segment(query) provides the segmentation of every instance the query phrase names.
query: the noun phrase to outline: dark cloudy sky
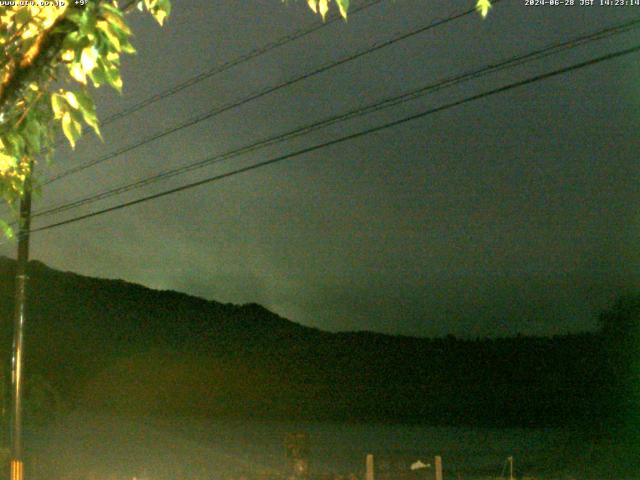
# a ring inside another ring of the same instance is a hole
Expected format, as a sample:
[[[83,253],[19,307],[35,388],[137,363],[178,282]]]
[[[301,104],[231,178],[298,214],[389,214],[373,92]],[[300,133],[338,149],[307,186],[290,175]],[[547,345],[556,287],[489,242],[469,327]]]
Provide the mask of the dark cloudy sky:
[[[551,334],[595,328],[595,315],[620,292],[640,287],[640,164],[638,160],[640,116],[640,54],[635,54],[461,106],[400,126],[172,196],[34,235],[32,256],[53,267],[99,277],[119,278],[161,289],[173,289],[224,302],[257,302],[294,321],[330,330],[368,330],[421,335],[501,335],[518,333]],[[197,160],[460,73],[640,16],[640,7],[528,7],[523,0],[503,0],[483,22],[478,15],[468,16],[353,61],[47,186],[35,209],[67,201]],[[91,160],[203,112],[271,86],[371,45],[471,6],[473,1],[400,0],[383,2],[357,14],[196,85],[104,128],[105,145],[88,135],[74,153],[61,147],[53,171]],[[133,22],[138,56],[126,60],[124,95],[101,91],[97,102],[103,117],[292,32],[318,22],[303,2],[174,0],[174,15],[164,29],[139,14]],[[35,227],[246,165],[385,122],[523,78],[640,43],[640,32],[635,30],[338,125],[97,204],[35,221]],[[12,254],[15,246],[4,246],[1,253]]]

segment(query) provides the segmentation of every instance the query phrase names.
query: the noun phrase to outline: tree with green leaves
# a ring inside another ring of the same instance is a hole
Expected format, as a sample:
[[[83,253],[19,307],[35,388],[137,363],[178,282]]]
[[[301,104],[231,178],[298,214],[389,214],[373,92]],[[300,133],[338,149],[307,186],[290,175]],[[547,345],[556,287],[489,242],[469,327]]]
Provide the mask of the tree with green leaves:
[[[14,210],[24,191],[26,181],[36,160],[51,158],[56,131],[60,128],[73,148],[82,134],[83,126],[89,127],[100,137],[99,123],[92,97],[92,89],[107,85],[121,92],[123,85],[120,71],[121,55],[136,52],[130,41],[132,33],[124,15],[132,9],[146,10],[162,25],[171,12],[171,0],[131,0],[121,6],[117,0],[53,0],[49,2],[15,2],[8,6],[0,7],[0,46],[2,53],[0,60],[0,196]],[[330,8],[330,0],[306,0],[310,9],[325,18]],[[347,18],[350,0],[334,0],[342,18]],[[486,16],[491,5],[489,0],[477,0],[476,7],[482,16]],[[7,223],[1,222],[6,235],[11,235],[12,231]]]
[[[14,207],[22,195],[33,165],[40,158],[51,158],[56,130],[60,128],[73,148],[82,133],[83,125],[90,127],[100,137],[99,125],[90,87],[98,88],[106,84],[121,92],[123,83],[120,73],[121,55],[136,52],[130,41],[131,33],[124,14],[135,7],[149,12],[162,25],[171,10],[170,0],[139,0],[121,6],[114,0],[95,1],[85,0],[59,0],[48,2],[15,2],[10,6],[0,7],[0,45],[2,52],[0,59],[0,195],[9,206]],[[10,234],[9,226],[4,223],[5,233]]]

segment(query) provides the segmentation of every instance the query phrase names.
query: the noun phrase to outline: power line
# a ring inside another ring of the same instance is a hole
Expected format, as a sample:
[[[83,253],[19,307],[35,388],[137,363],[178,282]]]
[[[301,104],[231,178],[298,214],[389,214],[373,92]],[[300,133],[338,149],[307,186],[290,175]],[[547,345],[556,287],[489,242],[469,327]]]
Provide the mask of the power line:
[[[153,183],[198,169],[303,135],[339,122],[365,115],[389,108],[440,90],[502,70],[540,59],[599,40],[623,33],[640,26],[640,18],[626,22],[559,43],[549,45],[532,52],[511,57],[496,64],[492,64],[435,82],[403,94],[387,98],[369,105],[352,110],[343,114],[333,116],[257,142],[193,163],[161,172],[151,176],[79,199],[47,208],[34,213],[33,217],[48,216],[93,203],[117,195],[144,187]]]
[[[254,59],[275,49],[306,36],[343,19],[339,14],[333,14],[325,21],[319,24],[316,24],[306,29],[302,29],[280,38],[261,47],[257,48],[231,60],[225,62],[221,65],[213,67],[206,71],[191,77],[163,91],[150,96],[145,99],[107,117],[100,122],[100,126],[103,127],[143,109],[152,104],[174,95],[203,81],[226,71],[236,66]],[[373,0],[362,5],[355,7],[350,11],[350,15],[354,15],[369,8],[381,3],[386,0]]]
[[[606,61],[628,55],[640,51],[640,45],[611,53],[549,72],[541,74],[481,93],[477,94],[437,107],[390,122],[355,133],[308,147],[258,163],[204,179],[127,202],[34,229],[30,232],[36,232],[48,230],[132,206],[169,195],[221,180],[299,156],[397,126],[468,103],[550,78],[571,72]]]
[[[124,147],[104,156],[69,169],[44,181],[42,185],[47,185],[68,176],[109,160],[171,134],[210,119],[222,113],[242,106],[252,101],[279,90],[290,86],[324,72],[357,59],[361,57],[437,27],[476,13],[476,9],[474,7],[418,28],[385,41],[376,43],[372,46],[315,69],[309,72],[299,75],[279,84],[251,94],[241,99],[214,109],[192,118],[182,123],[151,135],[144,139]],[[494,5],[502,0],[495,0]]]
[[[339,15],[335,14],[330,16],[328,20],[319,24],[316,24],[306,29],[302,29],[280,38],[274,41],[231,60],[225,62],[221,65],[213,67],[206,71],[191,77],[180,83],[159,93],[155,94],[116,113],[108,117],[101,122],[101,126],[105,126],[122,118],[132,114],[152,104],[174,95],[209,78],[213,77],[243,63],[247,62],[282,46],[306,36],[330,25],[343,18]],[[383,2],[385,0],[372,0],[362,5],[355,7],[350,11],[350,15],[354,15],[371,7]]]
[[[287,44],[311,34],[342,19],[339,14],[330,14],[327,20],[305,29],[301,29],[290,34],[281,37],[263,46],[250,51],[245,54],[228,61],[218,66],[213,67],[206,71],[191,77],[161,92],[157,93],[106,118],[99,123],[103,127],[120,119],[130,115],[152,104],[174,95],[207,79],[211,78],[236,66],[249,61]],[[371,0],[363,4],[351,8],[349,13],[352,16],[369,8],[381,3],[386,0]],[[128,11],[135,6],[138,0],[131,0],[122,7],[123,11]],[[45,185],[63,177],[55,176],[44,181]],[[67,172],[62,172],[61,176],[66,176]]]

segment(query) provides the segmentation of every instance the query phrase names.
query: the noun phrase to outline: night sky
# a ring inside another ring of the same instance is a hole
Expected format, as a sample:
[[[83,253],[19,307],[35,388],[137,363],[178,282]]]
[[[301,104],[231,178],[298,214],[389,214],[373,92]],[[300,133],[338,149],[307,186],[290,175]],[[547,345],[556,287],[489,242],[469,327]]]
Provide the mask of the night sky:
[[[637,53],[496,95],[370,135],[174,195],[33,235],[31,256],[55,268],[97,277],[118,278],[160,289],[172,289],[223,302],[257,302],[293,321],[328,330],[367,330],[429,336],[469,336],[566,333],[596,328],[596,315],[620,293],[640,287],[640,163],[638,159],[640,116],[640,57]],[[207,157],[473,69],[640,16],[640,7],[530,7],[521,0],[502,0],[484,21],[477,15],[467,16],[340,66],[47,186],[34,210],[72,200]],[[87,134],[74,153],[62,146],[46,175],[92,160],[213,108],[244,97],[399,34],[474,6],[472,1],[387,0],[264,55],[197,84],[105,127],[105,144]],[[173,16],[163,29],[140,13],[132,21],[138,55],[125,59],[123,96],[105,89],[96,96],[102,118],[294,31],[320,23],[303,2],[175,0]],[[640,28],[433,94],[85,207],[33,221],[37,227],[277,156],[541,73],[640,43]],[[3,245],[0,253],[14,256],[15,245]]]

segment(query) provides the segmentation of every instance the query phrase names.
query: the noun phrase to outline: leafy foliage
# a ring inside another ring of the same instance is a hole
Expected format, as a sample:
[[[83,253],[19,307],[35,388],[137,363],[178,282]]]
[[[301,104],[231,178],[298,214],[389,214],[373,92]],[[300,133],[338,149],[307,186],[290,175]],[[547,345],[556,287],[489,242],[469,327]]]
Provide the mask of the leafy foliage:
[[[330,0],[307,0],[308,5],[311,10],[315,13],[319,13],[324,19],[329,9],[329,4]],[[336,0],[341,16],[346,19],[349,6],[349,0]]]
[[[120,70],[121,55],[136,53],[130,41],[132,33],[125,19],[125,14],[136,2],[121,8],[115,0],[51,2],[41,6],[39,2],[18,2],[0,9],[0,107],[0,196],[12,207],[22,195],[25,180],[37,158],[50,158],[56,128],[60,128],[73,148],[82,133],[84,124],[100,136],[99,124],[90,89],[108,85],[120,92],[123,86]],[[137,4],[140,10],[146,10],[162,25],[171,10],[170,0],[140,0]],[[9,235],[11,230],[4,222],[0,227]]]
[[[123,85],[120,69],[121,55],[136,53],[130,41],[132,33],[125,19],[125,13],[136,6],[142,11],[146,10],[162,25],[171,12],[171,0],[132,0],[122,8],[115,0],[80,0],[53,2],[15,2],[0,8],[0,115],[0,197],[13,208],[24,191],[25,181],[37,159],[51,157],[56,128],[60,128],[73,148],[82,134],[85,125],[101,137],[99,124],[91,90],[107,84],[121,93]],[[329,10],[331,0],[306,0],[310,9],[325,18]],[[347,18],[350,0],[335,0],[341,16]],[[476,8],[485,17],[491,6],[490,0],[477,0]],[[11,227],[0,220],[0,228],[6,235],[11,236]]]
[[[489,11],[489,10],[492,6],[490,0],[477,0],[476,7],[477,10],[482,16],[484,18],[486,17]]]
[[[332,0],[307,0],[307,3],[310,9],[315,13],[321,15],[324,20],[329,10],[329,5]],[[483,18],[486,17],[491,7],[491,0],[477,0],[476,4],[476,8]],[[350,4],[350,0],[335,0],[341,16],[345,19],[347,18],[348,11]]]

